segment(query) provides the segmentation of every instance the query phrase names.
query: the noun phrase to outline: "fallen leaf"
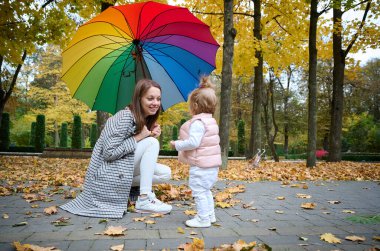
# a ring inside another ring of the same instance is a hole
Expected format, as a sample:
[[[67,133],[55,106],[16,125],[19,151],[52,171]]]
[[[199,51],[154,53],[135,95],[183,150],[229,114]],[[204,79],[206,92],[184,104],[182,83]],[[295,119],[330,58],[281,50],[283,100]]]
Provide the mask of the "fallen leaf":
[[[193,231],[189,234],[192,235],[196,235],[199,234]]]
[[[279,196],[275,198],[278,200],[285,200],[285,197],[283,196]]]
[[[123,231],[124,232],[127,228],[125,228],[121,226],[111,226],[107,228],[103,233],[105,235],[113,236],[117,236],[124,235]]]
[[[162,218],[164,215],[160,213],[154,213],[149,216],[152,218]]]
[[[341,243],[341,240],[333,235],[334,234],[329,233],[325,233],[321,235],[320,238],[320,239],[329,243]]]
[[[257,219],[251,219],[250,221],[256,223],[260,221]]]
[[[272,227],[267,230],[273,231],[276,231],[277,230],[276,227]]]
[[[28,222],[21,222],[17,223],[11,226],[14,227],[24,226],[28,224]]]
[[[186,210],[183,212],[187,215],[192,215],[192,216],[196,215],[197,212],[194,210]]]
[[[296,196],[299,198],[307,198],[308,199],[312,197],[313,196],[305,194],[299,193],[298,192]]]
[[[342,202],[340,201],[331,200],[329,201],[328,202],[328,203],[333,204],[339,204]]]
[[[372,239],[378,241],[380,241],[380,236],[373,236]]]
[[[69,223],[69,219],[71,218],[68,217],[62,217],[56,220],[51,222],[54,226],[66,226],[71,225],[73,224]]]
[[[232,206],[231,204],[224,202],[217,202],[214,204],[218,207],[223,208],[228,208]]]
[[[241,215],[239,214],[234,214],[233,217],[237,217]]]
[[[121,245],[115,245],[110,247],[111,250],[114,251],[122,251],[124,248],[124,244],[119,244]]]
[[[185,233],[183,229],[184,228],[178,227],[177,230],[178,233],[183,234]]]
[[[45,208],[44,211],[45,214],[50,215],[57,213],[57,211],[58,211],[56,206],[50,206],[52,207]]]
[[[350,241],[354,241],[361,242],[366,240],[366,238],[364,236],[360,237],[361,236],[357,236],[353,235],[355,236],[346,236],[345,239]]]
[[[279,214],[283,214],[285,212],[281,210],[276,210],[275,213]]]
[[[33,204],[32,203],[31,208],[39,208],[39,204]]]
[[[355,211],[349,210],[343,210],[342,212],[344,213],[355,214]]]
[[[152,220],[146,220],[145,223],[148,224],[155,224],[156,222]]]
[[[312,203],[308,202],[307,203],[303,203],[301,204],[301,208],[308,209],[314,209],[316,205],[316,203]]]
[[[8,219],[9,217],[9,215],[5,213],[4,213],[2,217],[4,219]]]
[[[137,217],[132,219],[134,220],[132,221],[139,222],[144,222],[146,218],[147,217]]]
[[[307,241],[308,239],[308,238],[300,236],[299,239],[303,241]]]
[[[103,223],[107,223],[108,221],[108,219],[100,219],[98,223],[100,224]]]
[[[325,214],[332,214],[330,212],[324,211],[326,212],[322,212]]]
[[[27,244],[22,244],[19,242],[13,242],[13,245],[16,249],[16,251],[54,251],[60,251],[60,250],[54,247],[42,247],[37,245]]]

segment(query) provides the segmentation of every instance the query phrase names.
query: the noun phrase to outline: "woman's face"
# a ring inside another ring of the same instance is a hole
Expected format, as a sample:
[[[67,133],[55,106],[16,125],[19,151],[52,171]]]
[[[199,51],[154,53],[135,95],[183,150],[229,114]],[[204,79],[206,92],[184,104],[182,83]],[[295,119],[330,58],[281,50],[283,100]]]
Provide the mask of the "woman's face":
[[[150,116],[151,115],[155,115],[159,108],[160,108],[161,102],[161,92],[159,88],[155,87],[150,87],[146,93],[141,97],[141,105],[144,117]]]

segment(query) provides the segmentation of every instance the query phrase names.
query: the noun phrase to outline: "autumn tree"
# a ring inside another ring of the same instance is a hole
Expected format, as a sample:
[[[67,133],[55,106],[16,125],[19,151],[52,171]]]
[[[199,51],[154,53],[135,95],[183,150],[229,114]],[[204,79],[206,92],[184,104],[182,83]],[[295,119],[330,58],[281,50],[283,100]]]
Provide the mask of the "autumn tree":
[[[374,3],[370,0],[360,1],[361,2],[351,1],[335,0],[333,3],[333,54],[334,60],[333,83],[333,91],[331,111],[331,120],[329,140],[329,155],[328,160],[333,162],[341,160],[341,154],[342,142],[341,142],[343,118],[343,111],[344,95],[343,91],[344,85],[344,75],[347,55],[356,44],[357,40],[362,40],[359,46],[363,46],[363,42],[366,41],[367,43],[375,45],[379,42],[371,39],[377,36],[373,32],[378,32],[379,28],[375,23],[369,23],[367,28],[365,27],[367,16],[373,13],[375,20],[379,13],[379,3]],[[352,25],[350,25],[344,29],[343,22],[343,13],[356,8],[360,8],[364,11],[361,20],[357,20],[351,21]],[[374,10],[374,12],[370,13],[371,5]],[[345,49],[342,46],[347,45]],[[367,37],[367,41],[363,39]]]

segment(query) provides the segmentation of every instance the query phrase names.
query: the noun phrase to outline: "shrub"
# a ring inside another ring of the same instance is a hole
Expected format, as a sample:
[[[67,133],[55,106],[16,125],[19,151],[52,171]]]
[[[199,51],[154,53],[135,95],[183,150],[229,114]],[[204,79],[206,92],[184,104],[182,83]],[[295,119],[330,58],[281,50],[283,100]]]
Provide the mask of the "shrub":
[[[33,146],[35,145],[35,141],[36,127],[36,122],[32,122],[31,125],[31,129],[30,136],[29,145]]]
[[[9,149],[10,141],[10,120],[9,113],[3,113],[2,118],[2,120],[0,130],[0,150],[2,151],[6,151]]]
[[[43,152],[45,145],[45,116],[40,114],[41,115],[37,115],[36,119],[36,123],[35,140],[35,148],[36,152]]]
[[[178,138],[178,127],[174,125],[172,128],[172,140],[177,140]]]
[[[64,121],[61,125],[60,142],[60,147],[66,148],[68,145],[68,124],[65,122]]]
[[[82,147],[82,125],[81,118],[79,115],[75,115],[74,117],[72,133],[72,141],[71,148],[76,149],[81,149]]]
[[[90,146],[93,147],[94,147],[98,138],[98,128],[96,123],[94,123],[91,125],[90,140]]]

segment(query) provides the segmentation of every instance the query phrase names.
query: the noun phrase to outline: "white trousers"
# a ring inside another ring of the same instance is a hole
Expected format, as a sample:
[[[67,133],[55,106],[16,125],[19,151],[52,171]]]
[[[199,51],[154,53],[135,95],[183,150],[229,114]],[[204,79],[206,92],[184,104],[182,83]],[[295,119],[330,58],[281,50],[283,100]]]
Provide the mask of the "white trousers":
[[[217,181],[219,168],[217,167],[207,168],[203,168],[192,166],[189,173],[189,186],[192,191],[192,195],[194,198],[196,204],[197,212],[198,216],[202,219],[208,219],[210,215],[214,214],[214,202],[212,193],[211,189]]]
[[[158,156],[159,152],[159,143],[157,139],[153,137],[148,137],[144,139],[137,142],[137,147],[135,151],[134,164],[134,176],[132,186],[140,186],[140,194],[148,194],[152,192],[152,184],[163,183],[171,179],[171,170],[168,166],[157,163]]]

